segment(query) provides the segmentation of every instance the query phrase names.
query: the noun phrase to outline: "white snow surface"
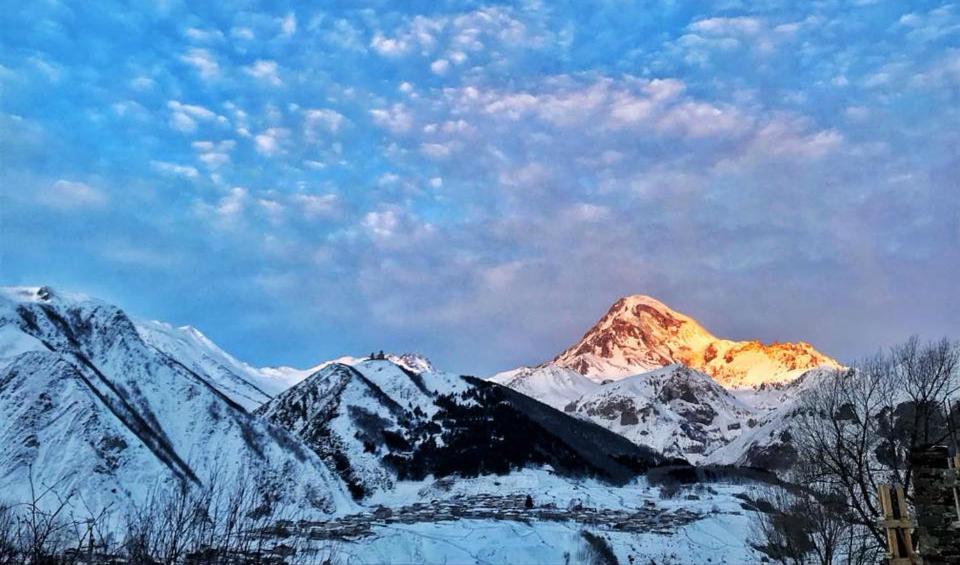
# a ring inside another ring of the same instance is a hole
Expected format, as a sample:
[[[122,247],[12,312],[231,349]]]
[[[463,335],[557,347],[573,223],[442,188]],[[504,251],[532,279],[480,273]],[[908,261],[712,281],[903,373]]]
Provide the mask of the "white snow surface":
[[[306,369],[298,369],[286,366],[258,368],[257,372],[264,377],[280,383],[281,392],[301,382],[308,377],[326,367],[336,363],[354,366],[372,359],[370,357],[342,356],[334,359],[328,360]],[[404,353],[400,354],[387,354],[385,359],[416,373],[431,373],[438,371],[429,359],[422,355],[414,353]]]
[[[135,321],[136,329],[145,343],[168,355],[196,372],[210,376],[218,389],[247,410],[253,410],[287,388],[284,381],[264,375],[261,371],[243,363],[221,349],[198,330],[190,326],[174,327],[166,323],[155,321]]]
[[[382,445],[371,451],[358,427],[358,420],[373,419],[387,424],[386,429],[399,432],[404,426],[402,409],[417,410],[426,418],[432,417],[439,408],[435,403],[437,394],[458,394],[472,387],[461,376],[438,371],[418,374],[389,360],[351,359],[350,364],[337,362],[324,364],[320,369],[276,400],[262,407],[257,413],[262,417],[280,423],[319,450],[334,449],[350,462],[353,483],[361,484],[368,493],[393,488],[395,476],[383,463]]]
[[[530,494],[536,506],[553,505],[562,509],[577,505],[601,509],[638,509],[652,504],[667,513],[683,509],[703,514],[703,518],[668,534],[656,533],[637,534],[571,522],[471,520],[393,525],[376,529],[374,537],[355,544],[344,544],[333,550],[334,554],[356,556],[360,562],[411,563],[576,563],[588,560],[581,531],[586,530],[605,539],[621,563],[687,564],[692,563],[757,563],[762,557],[746,543],[751,536],[752,511],[744,510],[736,495],[756,495],[756,485],[710,484],[713,494],[697,489],[683,489],[676,497],[664,499],[659,488],[641,478],[620,488],[590,479],[575,481],[556,476],[549,468],[518,470],[505,476],[398,482],[392,490],[379,493],[370,500],[370,504],[396,507],[414,501],[448,500],[482,494],[505,496]],[[688,500],[686,495],[695,493],[695,500]]]
[[[524,367],[499,373],[489,378],[490,381],[506,386],[560,410],[564,409],[568,405],[582,396],[600,389],[600,384],[568,368],[549,364],[536,367]]]
[[[826,384],[828,379],[838,378],[843,374],[832,368],[820,368],[809,371],[794,381],[786,385],[765,387],[760,389],[733,391],[740,398],[757,406],[755,424],[733,441],[709,454],[703,463],[730,465],[764,466],[765,461],[760,460],[766,455],[785,448],[790,451],[789,443],[785,441],[805,395]]]
[[[258,482],[264,496],[276,496],[277,503],[321,514],[354,507],[340,482],[313,452],[287,432],[251,416],[217,387],[226,377],[205,372],[200,364],[189,367],[190,360],[177,361],[147,345],[124,312],[112,306],[81,296],[40,289],[15,288],[0,292],[0,334],[4,339],[6,356],[0,369],[0,481],[0,489],[7,498],[24,498],[31,472],[36,484],[55,485],[62,495],[79,494],[90,505],[142,503],[154,486],[203,483],[216,473],[226,486],[237,479]]]
[[[836,370],[826,367],[809,370],[789,383],[768,383],[753,387],[726,389],[709,376],[678,364],[674,364],[619,380],[597,383],[566,368],[547,365],[499,373],[490,379],[580,418],[592,421],[641,445],[651,447],[665,454],[684,458],[695,464],[708,463],[750,465],[758,463],[750,460],[751,453],[776,446],[787,424],[782,420],[793,411],[798,397]]]

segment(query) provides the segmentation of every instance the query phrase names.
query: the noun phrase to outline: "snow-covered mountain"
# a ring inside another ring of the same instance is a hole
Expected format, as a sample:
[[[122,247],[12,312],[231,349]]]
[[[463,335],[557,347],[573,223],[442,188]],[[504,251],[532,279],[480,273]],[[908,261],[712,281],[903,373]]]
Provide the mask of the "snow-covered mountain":
[[[164,484],[202,484],[215,474],[220,481],[250,480],[266,505],[289,504],[315,512],[330,512],[353,505],[340,481],[310,449],[284,430],[249,414],[242,403],[256,403],[264,394],[246,375],[231,372],[232,357],[196,356],[188,335],[181,343],[167,328],[152,326],[147,340],[121,309],[86,297],[43,288],[0,288],[0,445],[0,484],[7,498],[19,498],[32,476],[35,484],[56,485],[60,494],[79,493],[88,504],[101,507],[142,502],[152,487]],[[155,344],[171,345],[171,338],[184,357],[176,358]]]
[[[574,401],[566,407],[567,412],[595,422],[641,445],[649,446],[666,455],[685,458],[697,464],[706,455],[739,437],[755,412],[706,375],[680,365],[671,365],[660,369],[606,384]]]
[[[750,387],[766,383],[790,381],[809,369],[821,366],[839,366],[836,361],[818,352],[808,343],[775,343],[766,345],[756,341],[731,341],[715,337],[690,317],[675,311],[649,296],[637,295],[619,299],[600,320],[575,344],[560,354],[551,362],[555,365],[569,368],[596,381],[624,378],[675,363],[679,363],[707,374],[728,388]]]
[[[191,370],[209,376],[213,385],[220,391],[249,411],[265,403],[288,387],[284,380],[263,374],[263,371],[238,360],[221,349],[198,330],[190,326],[176,327],[163,322],[134,320],[134,325],[144,343],[164,354],[188,366]]]
[[[704,462],[726,465],[748,466],[774,470],[787,469],[796,462],[797,454],[793,446],[791,429],[800,413],[805,395],[815,393],[819,387],[829,386],[833,379],[846,378],[847,373],[830,367],[821,367],[807,372],[789,383],[764,386],[749,390],[734,391],[743,401],[752,403],[755,407],[755,424],[734,440],[710,453]]]
[[[509,389],[477,379],[433,371],[418,373],[389,360],[365,360],[352,365],[337,363],[328,365],[257,410],[257,414],[298,435],[337,470],[357,499],[393,487],[397,480],[421,480],[428,476],[500,474],[527,467],[548,465],[560,474],[578,477],[593,476],[623,483],[664,458],[594,424],[576,419]]]
[[[338,363],[352,366],[374,358],[374,353],[367,357],[343,356],[323,362],[306,369],[299,369],[286,366],[274,367],[267,367],[256,369],[257,373],[264,378],[281,384],[281,390],[285,390],[297,384],[318,371],[332,364]],[[414,372],[421,373],[428,373],[437,371],[431,361],[424,356],[416,353],[404,353],[400,354],[385,354],[385,359]]]
[[[398,479],[421,479],[429,475],[502,473],[531,466],[548,465],[559,473],[624,482],[663,458],[589,422],[580,421],[497,384],[437,371],[427,359],[416,354],[384,355],[382,359],[345,357],[306,369],[257,369],[228,354],[195,329],[151,321],[134,321],[118,308],[93,299],[43,288],[4,288],[0,294],[0,440],[13,447],[0,456],[0,484],[26,485],[29,471],[41,482],[126,503],[142,500],[150,486],[160,483],[202,484],[214,471],[222,478],[245,475],[285,495],[285,501],[327,513],[371,492],[391,488]],[[263,493],[280,502],[279,494]]]
[[[716,338],[694,320],[647,296],[637,295],[620,299],[578,342],[548,363],[535,367],[524,367],[492,376],[492,380],[586,420],[593,421],[639,444],[697,463],[747,433],[795,397],[805,374],[820,369],[840,366],[805,343],[775,343],[767,346],[756,341],[735,342]]]
[[[337,560],[343,556],[373,562],[556,562],[611,557],[622,562],[673,562],[703,558],[705,546],[715,562],[755,562],[760,553],[744,542],[751,518],[742,505],[748,486],[724,483],[665,500],[658,483],[642,474],[652,466],[676,462],[584,418],[592,411],[606,427],[605,413],[618,413],[611,428],[628,436],[631,416],[661,418],[682,430],[684,417],[707,427],[689,427],[708,435],[729,417],[725,408],[711,418],[691,402],[691,394],[735,410],[736,402],[707,388],[691,388],[668,374],[641,383],[628,379],[605,387],[567,368],[545,367],[514,372],[505,384],[545,390],[550,403],[572,411],[566,414],[506,386],[438,371],[423,357],[407,354],[379,359],[347,357],[305,369],[252,367],[224,351],[194,328],[131,319],[121,309],[87,297],[43,288],[0,288],[0,503],[29,500],[30,482],[76,500],[75,511],[110,510],[110,536],[123,535],[123,516],[153,503],[159,488],[216,484],[252,487],[257,516],[271,516],[271,508],[292,508],[298,519],[274,523],[284,535],[280,549],[288,556],[290,533],[311,546],[288,559]],[[619,394],[634,386],[665,401],[664,407],[622,406]],[[711,546],[718,536],[733,531],[733,543]],[[706,377],[685,375],[690,383]]]
[[[582,396],[593,392],[600,388],[600,384],[568,368],[549,364],[536,367],[524,367],[496,374],[488,380],[511,388],[556,408],[562,410]]]
[[[765,411],[750,402],[767,401],[770,391],[728,391],[707,375],[678,364],[672,365],[619,380],[597,383],[570,369],[549,365],[532,368],[527,367],[495,375],[489,379],[585,420],[592,421],[641,445],[647,446],[667,455],[684,458],[694,463],[702,461],[705,456],[739,437],[743,431],[756,424],[756,419]],[[737,397],[744,392],[745,400]]]

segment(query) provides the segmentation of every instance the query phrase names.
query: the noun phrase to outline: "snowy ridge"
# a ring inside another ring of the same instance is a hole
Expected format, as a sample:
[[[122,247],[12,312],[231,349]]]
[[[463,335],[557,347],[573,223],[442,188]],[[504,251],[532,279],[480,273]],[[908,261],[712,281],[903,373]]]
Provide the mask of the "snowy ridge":
[[[600,388],[600,384],[583,376],[579,373],[570,369],[553,365],[544,365],[537,367],[524,367],[496,374],[488,380],[511,388],[556,408],[562,410],[582,396],[593,392]]]
[[[196,372],[209,376],[214,386],[249,411],[261,405],[286,388],[282,381],[265,376],[259,371],[236,359],[221,349],[198,330],[190,326],[176,328],[166,323],[154,321],[135,321],[135,327],[144,343],[171,357]]]
[[[636,295],[619,299],[580,341],[557,356],[551,363],[570,368],[596,381],[624,378],[674,363],[680,363],[709,375],[728,388],[757,386],[764,383],[790,381],[809,369],[821,366],[839,367],[837,362],[818,352],[809,344],[803,342],[763,344],[757,341],[738,342],[716,338],[693,319],[648,296]]]
[[[225,377],[201,372],[146,344],[129,318],[120,309],[82,296],[63,294],[44,288],[5,289],[0,296],[0,328],[7,344],[0,368],[0,440],[6,448],[0,454],[0,483],[9,496],[26,487],[31,471],[37,483],[58,485],[66,493],[80,493],[88,503],[116,503],[123,505],[142,500],[152,486],[162,483],[200,484],[215,472],[227,482],[243,476],[259,485],[264,498],[322,513],[352,506],[343,488],[318,457],[296,439],[279,428],[256,419],[217,387]]]
[[[790,429],[799,412],[804,395],[815,391],[819,387],[828,385],[830,380],[841,377],[844,373],[831,368],[819,368],[807,372],[790,384],[747,391],[738,391],[741,397],[746,397],[760,407],[757,413],[756,424],[733,441],[710,454],[706,459],[706,463],[747,466],[776,470],[788,469],[796,460],[797,454],[791,443]]]
[[[440,372],[417,373],[388,360],[368,360],[352,365],[331,363],[262,407],[256,413],[298,435],[330,464],[340,475],[358,500],[394,486],[398,480],[420,480],[428,476],[500,474],[534,465],[548,464],[559,471],[574,477],[597,476],[613,481],[625,482],[644,469],[661,461],[661,457],[597,426],[575,419],[502,386],[475,379]]]
[[[330,365],[337,363],[353,366],[369,360],[373,357],[342,356],[305,369],[298,369],[286,366],[276,367],[265,367],[256,370],[257,374],[264,378],[277,383],[281,390],[285,390],[297,384],[318,371]],[[430,373],[437,372],[431,361],[422,355],[414,353],[403,353],[401,354],[385,354],[385,359],[416,373]]]

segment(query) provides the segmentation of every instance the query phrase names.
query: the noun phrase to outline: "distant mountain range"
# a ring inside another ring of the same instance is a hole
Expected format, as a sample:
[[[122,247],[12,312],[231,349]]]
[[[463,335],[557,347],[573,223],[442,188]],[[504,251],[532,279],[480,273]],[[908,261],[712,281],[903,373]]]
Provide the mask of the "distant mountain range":
[[[5,497],[24,499],[30,478],[101,505],[142,503],[156,485],[202,484],[215,475],[220,481],[247,481],[258,486],[264,506],[284,504],[320,514],[338,512],[401,479],[492,474],[546,465],[562,476],[596,478],[620,484],[666,459],[660,454],[585,420],[577,419],[513,391],[479,379],[439,372],[425,358],[410,354],[373,359],[345,357],[305,370],[251,367],[220,349],[196,329],[131,319],[119,308],[87,297],[50,289],[17,287],[0,289],[0,464],[0,481]]]
[[[227,353],[196,329],[131,318],[122,309],[85,296],[42,287],[0,288],[0,463],[0,504],[29,500],[32,483],[89,507],[123,512],[149,504],[158,489],[181,492],[216,482],[225,488],[244,487],[254,498],[257,514],[271,516],[276,508],[339,529],[353,552],[369,545],[370,555],[403,555],[406,562],[423,558],[417,535],[397,533],[384,521],[393,511],[425,516],[418,526],[444,529],[429,516],[435,503],[445,520],[456,520],[463,512],[487,517],[486,526],[503,529],[505,515],[549,546],[556,526],[529,520],[515,504],[531,497],[552,501],[531,515],[572,521],[574,538],[601,510],[584,508],[585,501],[601,501],[618,525],[605,534],[622,557],[645,555],[656,561],[664,544],[688,544],[684,554],[692,560],[711,534],[676,527],[685,520],[704,520],[715,528],[737,527],[737,540],[745,539],[748,520],[741,512],[745,486],[733,485],[668,503],[674,513],[664,514],[652,476],[638,479],[654,467],[661,477],[690,470],[687,462],[784,469],[795,461],[789,430],[801,395],[833,375],[839,364],[805,344],[763,344],[716,339],[691,319],[644,295],[621,299],[578,343],[547,363],[500,373],[486,380],[443,372],[419,354],[342,357],[307,368],[254,367]],[[629,531],[616,533],[626,516],[637,520],[648,513],[644,542]],[[733,543],[728,549],[732,561],[754,560],[754,548]],[[467,543],[463,550],[499,551],[499,538]],[[373,538],[352,538],[353,526],[384,534]],[[530,558],[523,540],[510,558]],[[725,508],[722,518],[710,517],[717,506]]]

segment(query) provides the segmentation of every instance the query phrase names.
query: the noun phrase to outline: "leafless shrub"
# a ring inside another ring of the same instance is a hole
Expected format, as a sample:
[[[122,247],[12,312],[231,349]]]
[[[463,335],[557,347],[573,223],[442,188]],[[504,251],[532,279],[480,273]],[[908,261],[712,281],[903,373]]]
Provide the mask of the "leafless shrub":
[[[296,550],[288,546],[281,548],[271,542],[278,530],[274,526],[279,522],[289,522],[296,518],[270,507],[265,501],[257,478],[233,477],[228,489],[215,473],[201,488],[154,489],[144,505],[130,509],[125,518],[125,533],[122,544],[123,553],[131,562],[196,563],[228,563],[252,561],[279,562],[280,555]]]
[[[81,497],[62,497],[55,487],[31,488],[31,501],[15,504],[0,504],[0,565],[17,564],[81,565],[107,563],[218,565],[255,563],[266,564],[326,562],[332,554],[331,548],[307,548],[303,537],[289,535],[277,524],[295,524],[300,516],[275,507],[264,494],[261,477],[233,476],[228,482],[215,472],[202,486],[155,486],[143,504],[133,506],[117,517],[107,508],[93,512]]]
[[[16,561],[18,553],[16,516],[13,509],[9,503],[0,502],[0,565],[13,565]]]
[[[618,561],[615,554],[606,539],[586,530],[580,532],[584,542],[577,553],[577,562],[592,565],[617,565]]]

